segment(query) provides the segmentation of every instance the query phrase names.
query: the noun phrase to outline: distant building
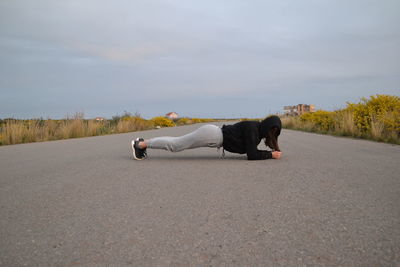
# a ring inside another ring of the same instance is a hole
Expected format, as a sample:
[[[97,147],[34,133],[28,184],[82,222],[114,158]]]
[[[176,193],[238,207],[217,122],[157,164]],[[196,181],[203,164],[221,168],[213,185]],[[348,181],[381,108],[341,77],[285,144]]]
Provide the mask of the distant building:
[[[284,111],[285,115],[290,115],[295,116],[305,114],[303,113],[315,112],[315,105],[311,104],[310,105],[304,104],[297,104],[299,105],[291,106],[284,106]]]
[[[105,118],[101,117],[97,117],[94,119],[98,122],[101,122],[105,120]]]
[[[165,117],[169,119],[174,120],[178,118],[180,116],[175,112],[170,112],[166,114]]]

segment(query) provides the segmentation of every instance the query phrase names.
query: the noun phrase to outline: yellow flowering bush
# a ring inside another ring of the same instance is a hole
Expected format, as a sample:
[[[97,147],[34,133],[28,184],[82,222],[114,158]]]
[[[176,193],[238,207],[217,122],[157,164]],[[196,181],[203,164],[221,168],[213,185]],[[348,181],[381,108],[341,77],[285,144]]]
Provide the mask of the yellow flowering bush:
[[[174,122],[171,120],[164,117],[155,117],[150,120],[154,123],[155,126],[166,127],[171,127],[175,126]]]
[[[314,123],[312,124],[320,130],[325,131],[326,131],[330,130],[334,128],[334,112],[320,110],[317,111],[312,113],[308,113],[302,114],[299,119],[303,122],[309,122]]]
[[[376,95],[369,98],[362,98],[359,103],[348,103],[346,108],[332,112],[320,110],[313,113],[308,113],[304,114],[299,117],[286,117],[282,119],[284,127],[308,131],[327,132],[331,134],[358,137],[387,142],[400,144],[400,97],[388,95]]]
[[[358,128],[363,131],[370,131],[374,124],[381,123],[384,130],[387,131],[396,131],[398,134],[400,131],[400,97],[397,96],[385,95],[370,96],[372,97],[370,99],[362,98],[360,103],[355,104],[353,103],[348,103],[346,110],[352,112],[354,117],[354,120]]]

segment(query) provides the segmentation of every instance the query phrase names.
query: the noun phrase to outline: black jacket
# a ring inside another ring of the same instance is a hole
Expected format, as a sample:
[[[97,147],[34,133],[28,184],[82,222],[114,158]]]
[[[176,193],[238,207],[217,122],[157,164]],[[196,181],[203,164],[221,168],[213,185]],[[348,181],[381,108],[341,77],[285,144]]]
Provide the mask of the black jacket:
[[[265,150],[258,150],[257,146],[263,138],[265,138],[268,131],[274,126],[278,127],[280,134],[281,126],[281,119],[277,116],[271,116],[260,122],[256,121],[244,121],[231,125],[225,125],[222,127],[223,137],[223,148],[230,152],[242,154],[247,154],[248,160],[259,160],[268,159],[272,158],[272,152]]]

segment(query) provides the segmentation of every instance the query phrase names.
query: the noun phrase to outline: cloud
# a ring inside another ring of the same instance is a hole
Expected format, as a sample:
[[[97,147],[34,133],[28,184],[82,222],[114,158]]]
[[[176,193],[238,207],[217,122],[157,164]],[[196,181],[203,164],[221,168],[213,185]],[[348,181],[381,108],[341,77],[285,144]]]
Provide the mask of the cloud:
[[[0,106],[7,107],[0,116],[30,107],[32,114],[41,107],[51,112],[55,99],[62,99],[65,112],[87,106],[94,110],[100,110],[109,102],[109,110],[136,105],[148,111],[170,107],[162,102],[175,103],[180,100],[192,103],[181,108],[199,110],[202,104],[196,100],[215,101],[215,105],[209,105],[215,112],[236,108],[242,98],[243,109],[255,110],[253,102],[261,103],[270,101],[270,96],[274,96],[276,108],[290,103],[314,101],[329,106],[329,101],[342,102],[373,93],[396,93],[400,79],[400,17],[397,13],[400,7],[399,1],[352,0],[348,1],[215,1],[196,1],[160,0],[136,1],[121,0],[113,2],[92,0],[51,1],[6,0],[0,2],[0,55]],[[32,105],[25,100],[20,103],[16,100],[23,94],[28,99],[36,99],[40,105]],[[138,94],[149,104],[141,106],[137,103],[131,104]],[[227,98],[227,103],[221,106]],[[228,102],[235,103],[233,107]]]
[[[150,59],[164,55],[171,51],[171,48],[166,45],[154,44],[149,43],[147,44],[143,43],[135,46],[129,47],[108,47],[92,44],[81,43],[72,45],[72,48],[84,53],[104,59],[112,61],[121,62],[129,62],[134,63],[146,59]]]

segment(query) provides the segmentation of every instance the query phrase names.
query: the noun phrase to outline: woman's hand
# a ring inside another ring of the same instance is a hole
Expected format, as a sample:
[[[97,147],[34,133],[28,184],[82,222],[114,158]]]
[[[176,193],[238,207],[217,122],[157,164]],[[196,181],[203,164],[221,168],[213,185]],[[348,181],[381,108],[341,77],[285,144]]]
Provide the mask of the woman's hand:
[[[272,154],[272,158],[275,159],[280,159],[282,152],[278,151],[273,151]]]

